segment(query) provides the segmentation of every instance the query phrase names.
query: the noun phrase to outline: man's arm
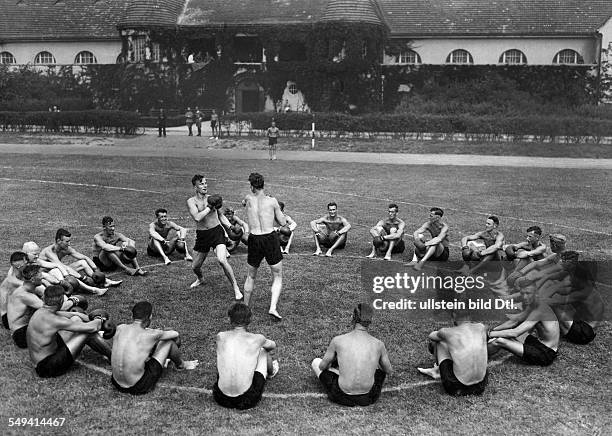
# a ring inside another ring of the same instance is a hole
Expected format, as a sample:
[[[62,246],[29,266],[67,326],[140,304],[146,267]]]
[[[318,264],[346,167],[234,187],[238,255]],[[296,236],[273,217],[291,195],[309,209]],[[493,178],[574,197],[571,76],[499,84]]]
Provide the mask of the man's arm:
[[[289,228],[292,232],[297,228],[297,224],[290,216],[285,214],[286,221],[289,226]]]
[[[447,224],[443,224],[443,226],[438,236],[426,242],[424,245],[429,246],[431,246],[436,245],[442,242],[442,241],[446,236],[448,232],[449,228]]]
[[[512,316],[513,317],[501,324],[491,329],[491,331],[499,331],[509,329],[515,327],[525,320],[530,313],[526,310],[518,314]],[[494,337],[491,334],[490,337]]]
[[[397,232],[386,235],[382,238],[385,240],[398,240],[402,238],[405,228],[405,222],[401,220],[400,220],[399,224],[397,228]]]
[[[152,238],[160,242],[165,242],[165,238],[164,238],[156,231],[155,226],[155,222],[151,222],[149,226],[149,234],[151,237]]]
[[[56,314],[60,316],[62,316],[69,319],[75,316],[79,316],[78,317],[85,322],[89,322],[89,316],[86,314],[78,312],[61,311],[57,311]]]
[[[104,251],[111,252],[115,252],[120,251],[123,249],[121,247],[111,244],[105,242],[102,237],[101,234],[97,234],[94,236],[94,240],[97,246],[101,248]]]
[[[95,270],[98,268],[91,258],[77,251],[73,248],[72,247],[68,247],[67,253],[73,257],[78,260],[85,260],[91,269]]]
[[[234,215],[234,217],[238,225],[239,225],[243,228],[243,232],[245,233],[249,233],[249,227],[247,222]]]
[[[338,235],[341,235],[347,233],[351,229],[351,225],[347,219],[343,217],[340,217],[342,224],[343,222],[343,227],[339,230],[337,231]]]
[[[518,253],[521,255],[516,257],[533,257],[545,253],[547,248],[546,245],[542,244],[541,245],[532,250],[528,251],[524,253]]]
[[[319,231],[318,227],[317,226],[318,224],[322,224],[326,221],[327,217],[325,216],[315,220],[312,220],[310,223],[311,228],[313,232],[318,233]]]
[[[420,227],[416,230],[414,231],[413,236],[414,240],[417,240],[419,236],[417,235],[424,233],[428,228],[428,222],[426,222]]]
[[[173,330],[169,330],[161,331],[163,330],[158,330],[158,335],[157,340],[160,341],[170,340],[178,338],[180,335],[177,331]]]
[[[43,306],[43,302],[40,297],[33,293],[27,292],[24,293],[24,294],[20,296],[20,299],[23,304],[31,308],[38,309],[42,307]]]
[[[379,364],[382,369],[388,376],[392,375],[393,371],[393,368],[390,361],[385,345],[381,341],[381,352],[380,350],[381,355],[379,360]]]
[[[280,224],[281,227],[286,225],[286,219],[284,215],[281,210],[277,200],[274,197],[273,202],[274,212],[276,221]]]
[[[269,352],[274,350],[277,348],[277,344],[273,341],[264,337],[264,342],[261,347],[265,350]]]
[[[540,309],[536,308],[535,310],[530,311],[526,319],[519,324],[515,327],[501,330],[494,330],[490,332],[489,337],[492,338],[498,337],[507,338],[515,338],[519,336],[532,330],[537,324],[540,320]],[[519,317],[516,321],[520,321]],[[512,322],[510,320],[506,322]]]
[[[319,365],[319,370],[323,371],[329,368],[334,360],[335,360],[336,355],[336,351],[335,338],[333,338],[328,347],[326,352],[321,361]]]
[[[498,232],[495,243],[481,251],[481,255],[486,255],[494,253],[499,250],[502,249],[504,240],[504,235],[500,232]]]
[[[55,252],[52,248],[52,246],[42,249],[39,259],[39,264],[47,269],[50,266],[42,265],[41,261],[49,264],[53,268],[57,268],[61,272],[63,276],[68,276],[68,271],[66,267],[61,261]]]
[[[470,235],[465,236],[461,239],[461,243],[462,247],[466,247],[468,241],[471,241],[480,239],[483,232],[477,232],[477,233]]]
[[[383,227],[384,223],[384,221],[383,220],[379,220],[370,230],[370,232],[376,232],[378,227]]]
[[[231,225],[231,224],[228,218],[222,213],[221,209],[218,209],[217,211],[217,215],[220,222],[225,229],[228,229]]]
[[[195,221],[198,222],[202,221],[206,216],[214,210],[211,206],[207,204],[205,208],[200,212],[193,198],[193,197],[187,200],[188,209],[190,214]]]
[[[431,332],[428,336],[428,340],[429,339],[436,342],[440,342],[444,340],[445,338],[445,336],[442,329],[439,330]]]

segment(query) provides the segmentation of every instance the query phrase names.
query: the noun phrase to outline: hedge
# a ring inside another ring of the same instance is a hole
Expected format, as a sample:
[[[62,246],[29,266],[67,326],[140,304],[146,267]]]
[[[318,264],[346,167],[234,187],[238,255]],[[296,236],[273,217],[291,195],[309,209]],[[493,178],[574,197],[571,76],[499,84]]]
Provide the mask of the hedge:
[[[166,116],[166,127],[173,127],[184,126],[186,122],[184,115],[179,115],[175,116]],[[157,128],[158,124],[158,118],[151,116],[140,116],[140,126],[152,128]]]
[[[62,132],[68,130],[72,132],[135,134],[141,125],[139,116],[136,112],[122,111],[94,110],[86,111],[71,111],[51,112],[47,111],[25,112],[4,111],[0,112],[0,125],[3,131],[41,131]]]

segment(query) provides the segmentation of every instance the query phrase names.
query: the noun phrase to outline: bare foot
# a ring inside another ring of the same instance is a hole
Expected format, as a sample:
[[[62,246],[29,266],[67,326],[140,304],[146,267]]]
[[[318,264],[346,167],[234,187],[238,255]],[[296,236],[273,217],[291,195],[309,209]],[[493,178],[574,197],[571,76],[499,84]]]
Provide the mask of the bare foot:
[[[440,373],[439,367],[436,364],[434,367],[430,368],[422,368],[418,367],[417,370],[421,373],[430,377],[436,380],[438,380],[441,378]]]
[[[367,258],[374,258],[375,256],[375,252],[374,252],[370,253],[370,254],[365,257]]]
[[[185,254],[184,260],[187,261],[192,261],[193,259],[191,255],[187,254],[186,256]]]
[[[199,364],[199,360],[194,360],[190,361],[183,361],[181,365],[177,367],[177,369],[182,370],[192,370],[196,368]]]
[[[170,259],[168,258],[167,257],[164,261],[165,266],[166,265],[170,265],[172,263]]]
[[[272,310],[272,309],[267,313],[277,321],[281,321],[282,319],[282,317],[280,315],[276,310]]]
[[[392,259],[391,256],[386,256],[385,255],[384,260],[389,261],[393,260]]]
[[[243,301],[244,297],[244,296],[239,289],[236,289],[234,290],[235,294],[235,300],[238,301]]]
[[[195,288],[199,286],[204,284],[203,279],[199,279],[198,277],[190,286],[190,288]]]
[[[140,268],[136,271],[136,275],[144,276],[148,274],[148,272],[143,270]]]
[[[333,253],[332,255],[333,252],[330,250],[328,250],[325,254],[326,257],[333,257]]]
[[[95,292],[96,295],[101,296],[105,294],[108,290],[108,288],[94,288],[96,289]]]
[[[131,276],[135,276],[137,272],[137,270],[136,269],[128,268],[126,270],[127,274]]]
[[[320,256],[322,253],[322,251],[320,250],[316,250],[313,254],[313,256]]]
[[[417,262],[417,263],[413,265],[413,268],[417,271],[418,271],[422,270],[423,266],[424,265],[420,262]]]

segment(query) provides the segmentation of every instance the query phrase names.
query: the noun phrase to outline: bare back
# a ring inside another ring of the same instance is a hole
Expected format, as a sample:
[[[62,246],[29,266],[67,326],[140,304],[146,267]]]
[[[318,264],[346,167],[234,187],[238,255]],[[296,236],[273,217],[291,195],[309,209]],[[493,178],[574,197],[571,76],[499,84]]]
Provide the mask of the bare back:
[[[370,391],[374,383],[374,375],[383,354],[384,346],[382,342],[370,335],[367,331],[359,330],[354,330],[346,334],[335,337],[332,341],[335,347],[339,368],[339,378],[338,382],[339,386],[345,393],[355,395],[366,393]]]
[[[458,380],[466,385],[471,385],[479,382],[483,380],[485,376],[487,368],[487,327],[480,323],[465,323],[455,327],[441,329],[440,332],[444,342],[447,346],[453,362],[453,371]]]
[[[42,300],[35,294],[26,288],[27,285],[22,285],[17,288],[8,296],[7,305],[7,318],[11,331],[14,331],[29,324],[32,315],[36,309],[42,307]]]
[[[5,314],[7,310],[8,299],[12,292],[23,284],[23,280],[21,280],[15,275],[15,271],[13,267],[11,267],[8,272],[6,277],[0,284],[0,314]]]
[[[252,333],[242,330],[232,330],[218,333],[216,338],[217,344],[217,368],[219,376],[218,385],[222,392],[229,396],[238,396],[245,392],[251,386],[254,372],[256,368],[259,355],[267,339],[262,335]]]
[[[261,190],[255,194],[248,194],[245,198],[245,203],[249,228],[251,234],[258,235],[268,234],[274,231],[275,220],[284,225],[286,221],[275,198],[267,196]]]
[[[144,328],[139,324],[121,324],[117,328],[113,341],[111,360],[112,371],[113,377],[118,384],[126,388],[135,385],[140,379],[144,373],[145,363],[153,351],[163,332],[164,331],[154,329]],[[159,363],[163,365],[164,361]]]

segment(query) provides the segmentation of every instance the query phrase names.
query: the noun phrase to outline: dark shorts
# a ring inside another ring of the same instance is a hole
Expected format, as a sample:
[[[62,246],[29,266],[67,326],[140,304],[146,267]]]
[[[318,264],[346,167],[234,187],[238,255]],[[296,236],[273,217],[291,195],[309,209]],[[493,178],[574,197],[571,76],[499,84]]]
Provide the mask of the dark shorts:
[[[322,246],[326,248],[331,248],[338,238],[343,235],[341,235],[336,237],[334,237],[335,235],[331,237],[328,235],[321,233],[319,237],[318,236],[319,244]],[[345,237],[343,242],[338,245],[337,249],[344,249],[346,245],[346,243],[348,239],[348,235],[346,232],[344,235]]]
[[[557,356],[557,352],[548,347],[541,342],[533,335],[528,335],[524,344],[524,350],[522,359],[527,363],[534,365],[547,366],[553,362]]]
[[[449,258],[449,247],[444,247],[444,248],[441,254],[437,256],[435,254],[430,257],[429,260],[432,261],[441,261],[439,262],[447,261]]]
[[[20,348],[26,348],[28,347],[26,338],[27,330],[28,326],[27,325],[15,330],[12,334],[12,338],[16,346]]]
[[[256,268],[260,266],[262,260],[264,257],[269,265],[275,265],[282,261],[283,257],[280,248],[280,244],[278,234],[275,230],[271,233],[262,235],[257,235],[249,234],[248,241],[248,248],[247,263],[251,266]]]
[[[276,145],[277,143],[277,138],[275,137],[269,137],[268,140],[269,138],[269,143],[270,147],[272,145]]]
[[[211,120],[210,123],[211,128],[215,128],[217,125],[217,121],[215,120]]]
[[[118,384],[115,379],[111,375],[111,382],[120,392],[127,393],[134,395],[141,395],[153,390],[153,389],[161,376],[163,371],[162,365],[154,358],[149,358],[145,363],[144,373],[140,379],[132,386],[128,388],[123,387]]]
[[[7,313],[3,314],[1,318],[2,320],[2,325],[3,325],[5,329],[9,329],[8,319],[6,314]]]
[[[114,264],[109,265],[105,265],[100,259],[97,255],[92,258],[93,261],[100,271],[104,272],[108,272],[113,271],[117,269],[117,266]]]
[[[44,378],[56,377],[66,374],[74,362],[74,359],[70,351],[65,344],[61,336],[56,332],[56,337],[57,349],[55,353],[47,357],[38,363],[35,369],[38,376]]]
[[[583,321],[579,320],[574,320],[571,327],[565,336],[565,339],[572,343],[584,345],[589,343],[594,340],[596,335],[592,327],[587,323]]]
[[[403,253],[405,250],[405,244],[403,239],[401,239],[395,243],[391,252],[392,254],[396,254]],[[388,246],[386,243],[383,247],[387,247],[382,250],[377,249],[378,252],[382,253],[386,253]],[[391,242],[389,241],[384,241],[387,242]]]
[[[453,368],[453,361],[450,359],[444,359],[439,365],[440,374],[443,387],[448,394],[453,396],[480,395],[484,392],[487,381],[487,372],[481,381],[471,385],[465,385],[456,378]]]
[[[370,391],[367,393],[359,395],[352,395],[346,394],[338,385],[339,375],[333,371],[327,370],[323,371],[319,376],[319,379],[323,385],[330,400],[338,404],[351,407],[356,406],[367,406],[376,402],[380,396],[383,383],[386,377],[386,373],[378,368],[374,375],[374,383]]]
[[[236,397],[231,397],[224,394],[218,387],[218,376],[213,388],[213,397],[218,404],[227,408],[233,408],[241,410],[249,409],[255,407],[261,399],[265,386],[266,379],[265,379],[264,375],[255,370],[253,377],[252,383],[248,390]]]
[[[226,240],[225,233],[221,225],[219,225],[213,228],[205,230],[196,230],[196,240],[194,250],[203,253],[207,253],[211,249],[215,249],[219,245],[224,245]]]

